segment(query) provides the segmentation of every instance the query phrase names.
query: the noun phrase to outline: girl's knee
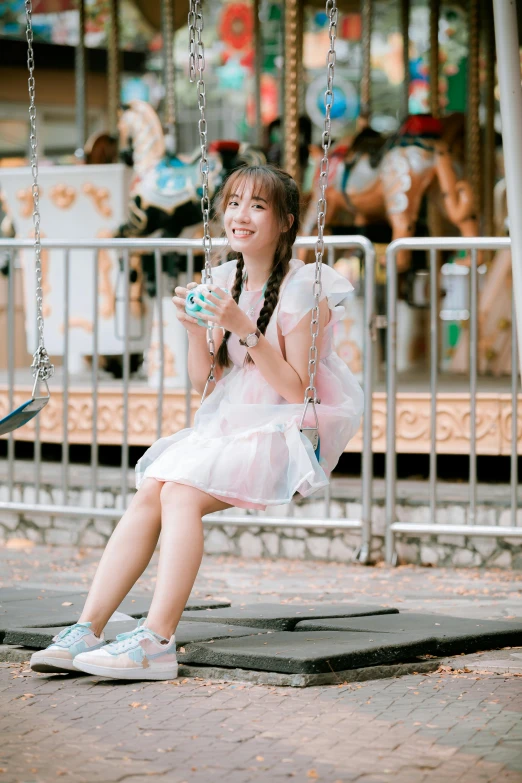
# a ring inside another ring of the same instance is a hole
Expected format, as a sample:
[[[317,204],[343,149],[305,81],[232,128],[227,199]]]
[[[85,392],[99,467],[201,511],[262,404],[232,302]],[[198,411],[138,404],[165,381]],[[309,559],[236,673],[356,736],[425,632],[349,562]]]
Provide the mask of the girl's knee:
[[[190,512],[195,512],[201,515],[207,514],[207,494],[194,487],[174,482],[165,482],[161,490],[160,500],[162,509],[174,510],[179,512],[186,508]]]
[[[165,482],[161,489],[160,498],[162,507],[169,505],[174,505],[178,507],[190,501],[190,490],[193,488],[174,482]]]
[[[143,481],[135,495],[132,501],[136,504],[142,503],[152,505],[159,502],[163,484],[152,478],[148,478]]]

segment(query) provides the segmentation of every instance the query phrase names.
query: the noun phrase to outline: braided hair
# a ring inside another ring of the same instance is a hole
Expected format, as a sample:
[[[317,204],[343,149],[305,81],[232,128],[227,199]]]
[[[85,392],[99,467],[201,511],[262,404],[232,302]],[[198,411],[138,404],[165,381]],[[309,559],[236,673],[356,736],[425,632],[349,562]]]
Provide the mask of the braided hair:
[[[262,192],[277,216],[281,229],[279,240],[275,252],[271,272],[266,285],[264,300],[257,322],[257,329],[264,335],[277,304],[281,285],[288,272],[292,253],[292,249],[299,227],[300,207],[299,190],[293,178],[282,170],[270,165],[241,167],[231,174],[224,185],[218,201],[218,210],[223,214],[232,193],[239,192],[247,180],[252,180],[253,192]],[[230,296],[238,303],[244,281],[244,261],[242,253],[238,253],[235,277]],[[216,357],[218,367],[228,367],[230,363],[227,345],[231,332],[226,331]],[[252,359],[247,352],[245,363],[251,363]],[[293,216],[292,225],[288,229],[288,217]]]

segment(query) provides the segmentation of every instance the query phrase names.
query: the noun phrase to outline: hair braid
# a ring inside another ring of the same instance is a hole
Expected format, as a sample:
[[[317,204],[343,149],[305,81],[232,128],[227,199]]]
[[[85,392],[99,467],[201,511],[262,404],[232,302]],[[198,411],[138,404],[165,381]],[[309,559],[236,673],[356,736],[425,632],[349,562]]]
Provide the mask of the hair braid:
[[[288,271],[288,266],[291,255],[291,247],[283,249],[284,257],[278,247],[274,260],[274,265],[266,286],[264,301],[257,322],[257,327],[262,334],[265,335],[269,323],[278,302],[280,289],[282,283]],[[249,353],[247,353],[245,361],[250,364],[253,361]]]
[[[242,254],[238,252],[235,278],[231,292],[232,298],[238,303],[242,288],[244,268],[244,262]],[[226,331],[216,356],[218,366],[227,367],[230,362],[227,345],[231,332]]]

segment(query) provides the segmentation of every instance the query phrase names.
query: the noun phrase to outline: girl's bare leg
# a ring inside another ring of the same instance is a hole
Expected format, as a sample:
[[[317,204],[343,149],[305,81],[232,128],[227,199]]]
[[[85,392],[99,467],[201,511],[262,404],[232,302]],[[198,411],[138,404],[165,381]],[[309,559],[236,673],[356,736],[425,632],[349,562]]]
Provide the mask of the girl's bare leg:
[[[176,628],[190,594],[202,560],[204,539],[202,517],[210,513],[230,508],[229,504],[221,502],[204,492],[192,487],[171,482],[166,482],[161,491],[161,534],[160,553],[156,585],[150,610],[147,617],[147,627],[166,638],[170,638]]]
[[[161,529],[161,512],[160,495],[163,484],[154,479],[150,478],[144,481],[110,537],[99,564],[82,613],[79,622],[91,621],[94,634],[99,635],[114,612],[148,565],[156,547]]]

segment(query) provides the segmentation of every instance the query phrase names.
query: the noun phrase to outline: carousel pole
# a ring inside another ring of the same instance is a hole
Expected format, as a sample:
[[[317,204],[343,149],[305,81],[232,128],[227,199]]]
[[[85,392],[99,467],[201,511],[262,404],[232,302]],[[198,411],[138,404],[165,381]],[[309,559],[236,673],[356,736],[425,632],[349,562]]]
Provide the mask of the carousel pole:
[[[360,117],[363,123],[369,124],[371,113],[371,43],[372,25],[373,7],[372,0],[361,0],[362,34],[362,70],[360,94],[361,107],[360,110]]]
[[[117,136],[118,130],[118,111],[120,103],[120,67],[119,44],[119,0],[110,0],[109,36],[108,37],[108,61],[107,65],[108,79],[108,118],[109,132],[113,135]]]
[[[298,147],[299,143],[298,122],[299,113],[298,100],[298,81],[300,74],[298,59],[297,31],[298,27],[298,0],[285,0],[285,17],[284,30],[285,48],[284,97],[284,168],[294,179],[299,180],[299,166]]]
[[[440,0],[430,0],[430,44],[429,67],[430,90],[429,94],[430,108],[431,115],[435,118],[440,117],[439,80],[439,34]],[[437,313],[440,305],[440,280],[441,252],[436,250],[429,256],[431,279],[436,280],[436,287],[433,293],[431,309]],[[439,209],[433,198],[429,198],[427,208],[428,224],[431,236],[440,236],[443,232],[441,214]],[[441,330],[438,330],[438,346],[433,346],[430,360],[432,371],[436,376],[439,366],[439,354],[441,338]],[[432,464],[430,471],[436,478],[436,455],[431,458]],[[433,446],[436,453],[436,436],[433,432]],[[436,269],[432,270],[432,263]]]
[[[176,122],[175,81],[175,77],[173,43],[174,37],[173,14],[173,0],[162,0],[161,7],[161,21],[163,48],[162,52],[163,56],[163,79],[165,92],[164,99],[164,124],[167,136],[166,141],[167,150],[171,154],[175,154],[177,147]]]
[[[76,158],[83,160],[85,155],[84,148],[87,137],[86,85],[86,57],[84,36],[85,34],[85,7],[84,0],[78,0],[79,32],[79,40],[75,50],[75,102],[76,124],[76,141],[77,147],[75,153]]]
[[[480,99],[479,64],[480,31],[479,20],[479,0],[468,0],[469,43],[468,87],[467,138],[467,149],[468,179],[472,187],[475,199],[475,207],[479,223],[479,230],[481,229],[482,203],[482,180],[481,171],[482,167],[481,152],[480,119],[479,115]]]
[[[299,118],[303,114],[305,105],[306,85],[302,70],[303,58],[304,36],[304,3],[298,1],[297,8],[297,52],[300,77],[298,81],[298,114]]]
[[[438,118],[440,114],[439,85],[439,28],[440,6],[440,0],[431,0],[430,7],[430,64],[429,68],[430,80],[430,112],[433,117]]]
[[[486,79],[485,90],[485,123],[484,156],[485,160],[484,175],[484,205],[483,209],[484,219],[484,236],[493,236],[495,232],[494,227],[494,192],[496,169],[495,146],[495,128],[494,124],[495,116],[495,39],[492,0],[483,0],[484,38]]]
[[[254,22],[254,81],[255,121],[255,144],[261,148],[263,144],[263,134],[261,104],[261,82],[263,58],[263,45],[260,21],[260,0],[254,0],[253,6]]]
[[[410,78],[409,49],[409,30],[410,8],[410,0],[401,0],[401,17],[400,21],[401,27],[403,46],[403,61],[404,75],[402,97],[402,115],[404,119],[409,113],[409,100]]]
[[[522,372],[522,223],[518,218],[522,197],[522,148],[519,135],[522,124],[522,94],[517,16],[516,3],[505,0],[493,0],[497,62],[505,169],[508,209],[511,216],[510,225],[513,289],[517,319],[517,334],[520,361],[519,366]]]

